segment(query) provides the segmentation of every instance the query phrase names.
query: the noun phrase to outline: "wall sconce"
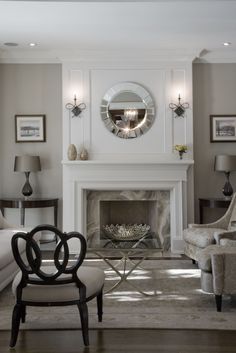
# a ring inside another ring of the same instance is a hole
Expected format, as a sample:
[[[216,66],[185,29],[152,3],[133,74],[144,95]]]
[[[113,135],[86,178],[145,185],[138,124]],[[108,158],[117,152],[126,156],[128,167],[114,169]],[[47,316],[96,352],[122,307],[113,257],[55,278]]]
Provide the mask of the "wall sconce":
[[[181,98],[179,93],[178,99],[179,103],[177,104],[171,103],[169,104],[169,108],[172,109],[172,110],[175,114],[174,118],[175,117],[184,117],[185,110],[189,108],[189,103],[185,103],[181,104]]]
[[[73,117],[76,117],[80,115],[80,114],[86,107],[85,103],[81,103],[77,105],[76,101],[77,101],[76,95],[74,95],[74,104],[70,103],[68,103],[65,105],[66,109],[70,110],[73,114],[72,118]]]

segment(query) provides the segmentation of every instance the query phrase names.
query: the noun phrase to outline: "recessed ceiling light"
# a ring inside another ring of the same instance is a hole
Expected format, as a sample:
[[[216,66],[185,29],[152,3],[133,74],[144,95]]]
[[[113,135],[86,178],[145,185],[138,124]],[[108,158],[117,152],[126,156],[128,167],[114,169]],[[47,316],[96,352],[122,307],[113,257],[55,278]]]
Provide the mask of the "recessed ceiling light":
[[[231,44],[231,42],[224,42],[223,45],[226,46],[230,46]]]
[[[11,42],[7,42],[3,44],[6,46],[13,47],[19,46],[18,45],[18,43]]]
[[[34,47],[38,44],[32,42],[30,43],[29,44],[30,47]]]

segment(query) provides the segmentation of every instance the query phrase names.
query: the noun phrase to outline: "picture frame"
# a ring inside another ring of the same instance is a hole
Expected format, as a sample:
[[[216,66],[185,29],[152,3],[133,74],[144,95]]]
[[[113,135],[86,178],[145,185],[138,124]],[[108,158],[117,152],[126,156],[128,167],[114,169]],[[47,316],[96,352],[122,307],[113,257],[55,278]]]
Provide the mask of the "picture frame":
[[[210,142],[236,142],[236,114],[234,115],[227,115],[221,114],[223,115],[210,115]]]
[[[44,114],[38,115],[15,115],[15,142],[45,142],[46,140],[46,117]]]

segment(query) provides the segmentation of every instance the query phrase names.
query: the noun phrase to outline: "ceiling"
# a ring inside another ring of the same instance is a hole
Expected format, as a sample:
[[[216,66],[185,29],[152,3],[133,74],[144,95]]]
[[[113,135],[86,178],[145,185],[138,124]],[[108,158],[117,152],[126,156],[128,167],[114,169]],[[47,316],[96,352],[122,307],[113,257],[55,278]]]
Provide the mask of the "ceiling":
[[[170,55],[191,53],[193,57],[202,56],[202,58],[213,57],[224,60],[236,61],[236,1],[216,0],[196,0],[174,1],[168,0],[138,1],[128,2],[102,1],[21,1],[0,1],[0,58],[41,57],[43,52],[44,57],[57,58],[63,53],[67,53],[67,57],[72,57],[74,52],[102,52],[129,53],[139,53],[139,54],[164,52]],[[18,43],[18,47],[5,47],[4,42],[11,42]],[[33,41],[38,45],[31,48],[27,45]],[[226,41],[231,42],[230,46],[224,47],[222,43]]]

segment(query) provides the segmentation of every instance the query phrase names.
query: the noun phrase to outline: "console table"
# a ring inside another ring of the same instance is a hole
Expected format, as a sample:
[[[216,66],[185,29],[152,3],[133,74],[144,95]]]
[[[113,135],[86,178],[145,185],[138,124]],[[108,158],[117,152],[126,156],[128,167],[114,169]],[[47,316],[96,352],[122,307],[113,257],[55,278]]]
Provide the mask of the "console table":
[[[4,214],[4,209],[7,208],[19,208],[20,210],[20,222],[21,226],[25,226],[25,209],[28,208],[38,208],[53,207],[54,209],[54,225],[57,227],[58,202],[58,198],[32,198],[28,199],[18,198],[3,198],[1,199],[0,200],[0,208],[2,212],[3,216]]]
[[[231,199],[217,198],[199,198],[199,219],[201,224],[203,221],[203,211],[204,207],[213,208],[225,208],[227,209],[231,201]]]

